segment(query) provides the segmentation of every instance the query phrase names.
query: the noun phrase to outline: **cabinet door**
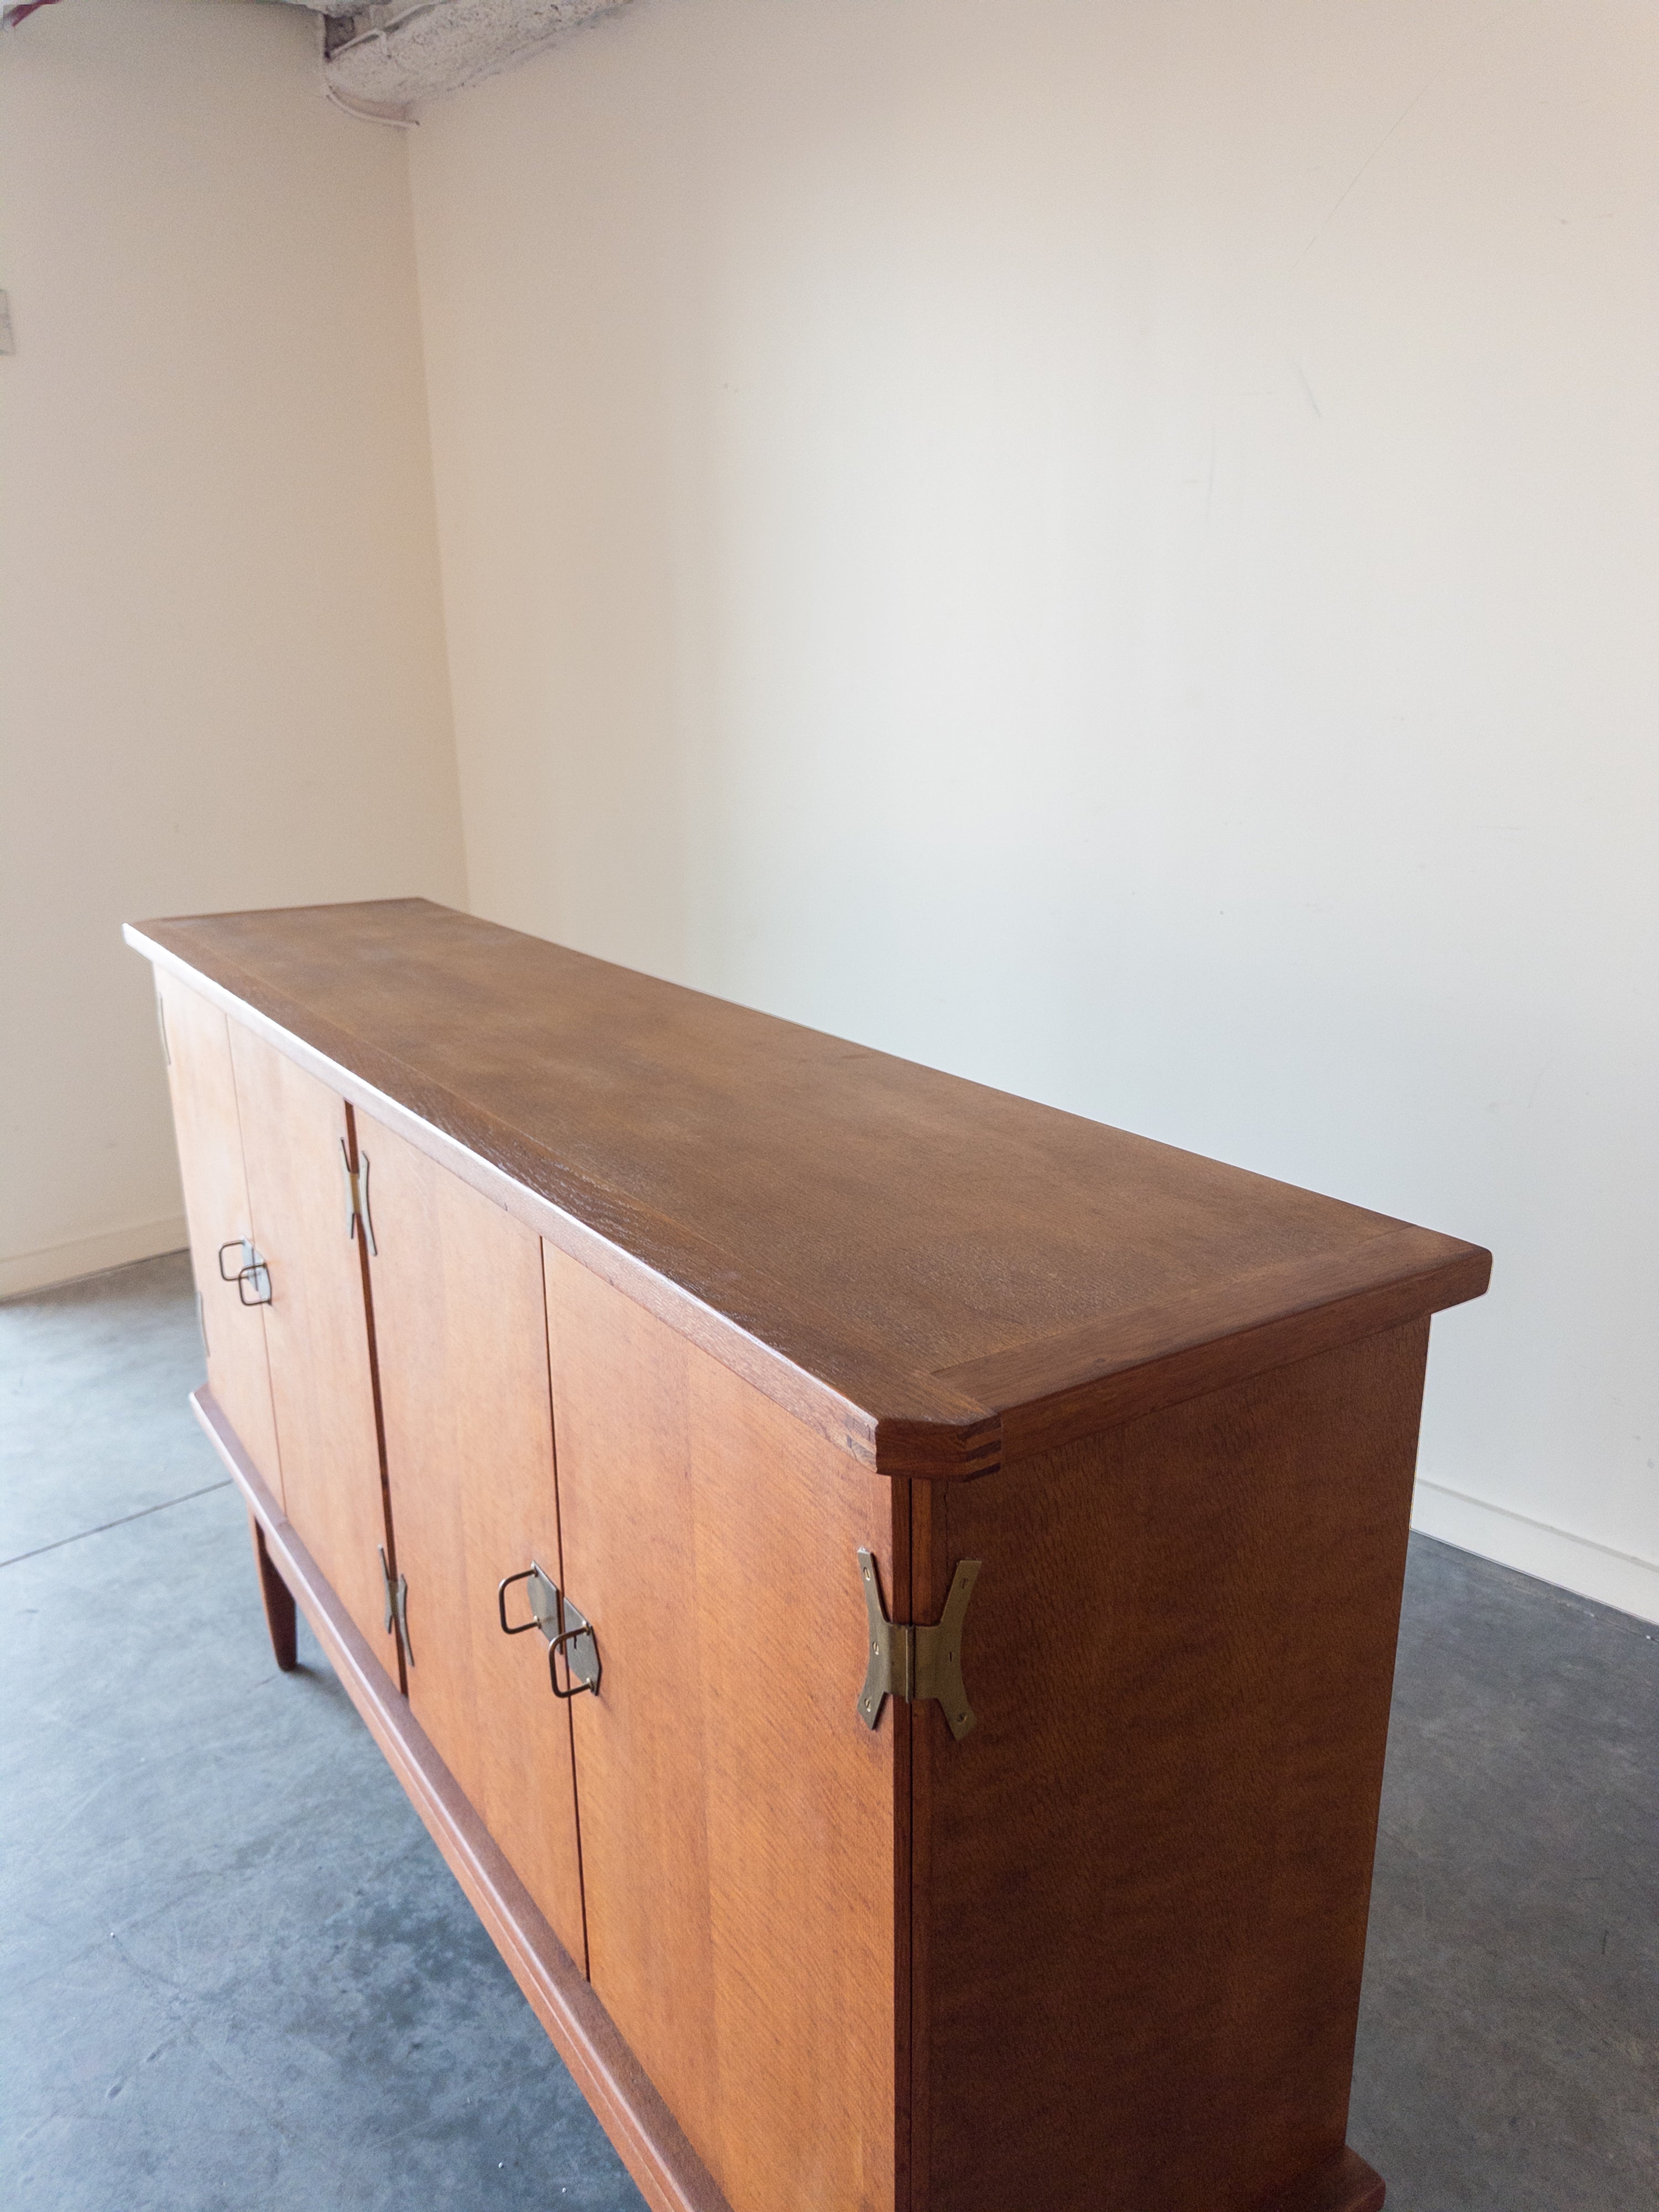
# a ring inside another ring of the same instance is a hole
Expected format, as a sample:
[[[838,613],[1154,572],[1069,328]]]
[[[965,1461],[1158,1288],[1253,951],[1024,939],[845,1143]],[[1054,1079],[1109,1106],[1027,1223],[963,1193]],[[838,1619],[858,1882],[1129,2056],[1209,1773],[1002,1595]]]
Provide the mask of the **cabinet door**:
[[[267,1487],[280,1498],[282,1487],[262,1305],[245,1304],[236,1280],[228,1280],[218,1262],[221,1248],[253,1237],[227,1018],[220,1009],[172,976],[157,974],[156,981],[167,1055],[170,1089],[207,1363],[209,1388]],[[234,1275],[243,1256],[239,1249],[224,1254],[224,1267]]]
[[[536,1234],[385,1127],[360,1114],[357,1139],[368,1170],[376,1251],[370,1266],[389,1488],[401,1571],[407,1579],[407,1686],[413,1713],[574,1960],[586,1971],[568,1710],[550,1688],[547,1644],[536,1631],[508,1638],[501,1630],[496,1593],[502,1578],[538,1563],[556,1582],[562,1575],[540,1249]],[[516,1620],[530,1619],[523,1585],[510,1595]]]
[[[231,1024],[230,1038],[256,1241],[268,1265],[270,1296],[264,1312],[287,1516],[365,1638],[394,1675],[399,1671],[396,1644],[387,1638],[381,1547],[396,1567],[385,1507],[361,1244],[349,1232],[343,1146],[349,1139],[348,1109],[330,1088],[238,1022]]]
[[[891,2212],[895,2201],[896,1934],[895,1720],[868,1733],[856,1717],[866,1648],[857,1547],[875,1550],[891,1592],[893,1486],[817,1437],[629,1299],[556,1249],[544,1248],[568,1594],[594,1624],[603,1664],[601,1689],[573,1702],[591,1978],[596,1991],[737,2212]]]

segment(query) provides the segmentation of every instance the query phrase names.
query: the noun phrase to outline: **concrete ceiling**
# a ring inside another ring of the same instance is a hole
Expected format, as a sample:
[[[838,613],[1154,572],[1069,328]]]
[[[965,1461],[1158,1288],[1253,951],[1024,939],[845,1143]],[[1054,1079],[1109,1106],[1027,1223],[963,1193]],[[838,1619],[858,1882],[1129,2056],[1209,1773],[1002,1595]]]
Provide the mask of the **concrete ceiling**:
[[[325,87],[339,104],[376,121],[409,121],[414,104],[442,95],[524,62],[586,22],[628,4],[628,0],[386,0],[386,4],[360,5],[359,0],[290,0],[290,4],[309,4],[322,19]]]

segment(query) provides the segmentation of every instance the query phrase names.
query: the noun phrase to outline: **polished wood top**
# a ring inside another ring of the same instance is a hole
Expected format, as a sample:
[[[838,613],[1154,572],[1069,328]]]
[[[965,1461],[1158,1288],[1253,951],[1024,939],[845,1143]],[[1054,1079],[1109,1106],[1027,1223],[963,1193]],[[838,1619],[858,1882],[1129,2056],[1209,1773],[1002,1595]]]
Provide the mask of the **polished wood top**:
[[[1481,1294],[1490,1255],[1465,1243],[635,973],[429,902],[414,899],[149,921],[127,928],[128,942],[290,1045],[371,1112],[388,1100],[437,1157],[474,1153],[536,1200],[544,1234],[568,1220],[639,1264],[637,1295],[684,1313],[684,1326],[773,1395],[889,1473],[939,1478],[969,1474]]]

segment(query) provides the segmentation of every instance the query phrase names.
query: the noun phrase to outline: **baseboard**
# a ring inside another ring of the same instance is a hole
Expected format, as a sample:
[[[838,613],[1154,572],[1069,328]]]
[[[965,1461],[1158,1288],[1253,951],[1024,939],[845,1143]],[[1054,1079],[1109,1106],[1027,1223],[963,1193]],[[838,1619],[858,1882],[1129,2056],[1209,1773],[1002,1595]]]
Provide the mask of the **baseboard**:
[[[60,1285],[141,1260],[185,1249],[188,1242],[186,1222],[181,1214],[70,1241],[0,1260],[0,1299]]]
[[[1419,1477],[1416,1486],[1412,1519],[1413,1528],[1449,1545],[1647,1621],[1659,1622],[1659,1564],[1608,1547]]]

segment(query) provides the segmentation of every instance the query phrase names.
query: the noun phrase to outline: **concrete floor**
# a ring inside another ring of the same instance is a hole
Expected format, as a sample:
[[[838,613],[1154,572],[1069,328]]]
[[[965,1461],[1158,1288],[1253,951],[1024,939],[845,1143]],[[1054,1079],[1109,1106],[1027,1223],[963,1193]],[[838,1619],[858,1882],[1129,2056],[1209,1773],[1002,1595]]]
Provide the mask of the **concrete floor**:
[[[0,1817],[7,1906],[0,1946],[0,2202],[25,2212],[613,2212],[641,2203],[303,1626],[300,1674],[276,1674],[257,1600],[245,1514],[183,1403],[201,1370],[187,1263],[180,1255],[0,1307],[0,1660],[4,1686]],[[1395,2212],[1655,2212],[1659,2172],[1659,1632],[1421,1539],[1408,1580],[1350,2139],[1386,2175]]]

